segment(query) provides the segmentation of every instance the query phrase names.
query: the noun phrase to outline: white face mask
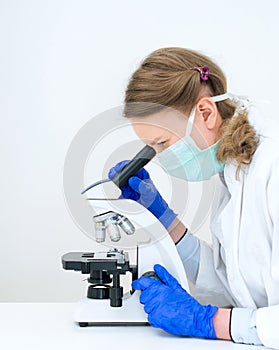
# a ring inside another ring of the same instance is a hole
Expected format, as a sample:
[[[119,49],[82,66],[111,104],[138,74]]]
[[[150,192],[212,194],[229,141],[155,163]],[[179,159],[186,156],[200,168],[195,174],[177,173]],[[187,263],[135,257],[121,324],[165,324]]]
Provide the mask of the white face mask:
[[[224,164],[217,161],[216,157],[219,141],[205,149],[200,149],[190,135],[195,117],[196,107],[194,107],[191,112],[188,121],[185,136],[163,151],[157,154],[158,159],[164,170],[169,174],[188,181],[200,181],[207,180],[215,174],[222,171],[224,168]],[[224,94],[211,97],[214,102],[222,101],[230,97],[227,92]]]

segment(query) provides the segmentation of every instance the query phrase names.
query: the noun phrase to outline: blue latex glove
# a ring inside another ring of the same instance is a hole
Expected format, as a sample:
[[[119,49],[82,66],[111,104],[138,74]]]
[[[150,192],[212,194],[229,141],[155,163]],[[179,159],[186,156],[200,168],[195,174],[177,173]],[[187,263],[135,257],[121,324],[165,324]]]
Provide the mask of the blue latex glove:
[[[150,178],[149,174],[143,167],[137,174],[129,179],[127,184],[122,187],[122,197],[127,199],[131,199],[138,202],[146,208],[163,224],[165,228],[168,228],[177,216],[169,207],[158,191]],[[110,169],[108,176],[111,179],[130,161],[126,160],[121,162],[120,162]]]
[[[169,333],[177,335],[208,338],[216,339],[216,336],[213,324],[213,318],[219,307],[209,305],[205,306],[202,305],[183,289],[176,279],[171,275],[168,272],[163,266],[156,264],[154,270],[162,282],[152,278],[143,276],[131,283],[133,288],[142,291],[140,297],[140,303],[144,304],[144,309],[148,316],[148,320],[153,327],[160,328]]]

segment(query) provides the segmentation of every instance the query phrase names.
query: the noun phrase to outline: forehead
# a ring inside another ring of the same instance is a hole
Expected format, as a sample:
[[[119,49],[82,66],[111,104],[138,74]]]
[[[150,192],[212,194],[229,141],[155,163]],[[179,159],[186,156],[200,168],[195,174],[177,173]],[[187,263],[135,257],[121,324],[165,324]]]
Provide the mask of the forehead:
[[[172,134],[179,136],[183,135],[187,121],[187,117],[182,113],[173,109],[169,108],[147,116],[141,117],[132,117],[131,119],[132,125],[134,130],[140,138],[149,140],[153,140],[154,137],[163,136],[163,137]]]

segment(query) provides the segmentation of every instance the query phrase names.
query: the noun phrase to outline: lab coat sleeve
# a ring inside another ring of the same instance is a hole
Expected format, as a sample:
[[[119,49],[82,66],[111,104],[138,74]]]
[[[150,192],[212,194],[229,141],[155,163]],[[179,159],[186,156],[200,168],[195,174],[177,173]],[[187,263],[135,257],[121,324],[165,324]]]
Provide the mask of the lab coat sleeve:
[[[279,349],[279,336],[278,331],[279,309],[279,305],[274,305],[276,306],[271,306],[263,308],[259,308],[257,311],[256,323],[258,335],[264,346],[276,349]]]
[[[279,176],[279,166],[278,161],[276,165],[273,169],[271,173],[272,175],[269,180],[267,188],[267,197],[270,213],[272,220],[273,224],[272,241],[271,264],[270,262],[271,270],[271,274],[274,280],[279,282],[279,198],[278,194]],[[267,307],[257,309],[257,316],[256,321],[257,329],[259,337],[264,345],[272,348],[279,349],[279,334],[278,330],[279,312],[279,305],[275,305]]]
[[[231,336],[234,342],[255,345],[263,345],[258,336],[256,325],[256,321],[257,309],[251,308],[233,308],[232,311],[230,329]]]

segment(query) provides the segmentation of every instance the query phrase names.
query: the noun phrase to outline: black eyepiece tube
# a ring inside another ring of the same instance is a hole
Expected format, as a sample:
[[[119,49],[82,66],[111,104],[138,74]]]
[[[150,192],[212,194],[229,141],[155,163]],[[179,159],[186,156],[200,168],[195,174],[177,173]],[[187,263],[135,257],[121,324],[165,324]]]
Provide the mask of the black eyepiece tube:
[[[156,155],[156,151],[151,147],[147,145],[141,150],[141,151],[137,153],[131,161],[125,165],[125,167],[112,178],[112,180],[115,184],[117,186],[121,189],[128,181],[129,178],[133,176],[142,168]]]

